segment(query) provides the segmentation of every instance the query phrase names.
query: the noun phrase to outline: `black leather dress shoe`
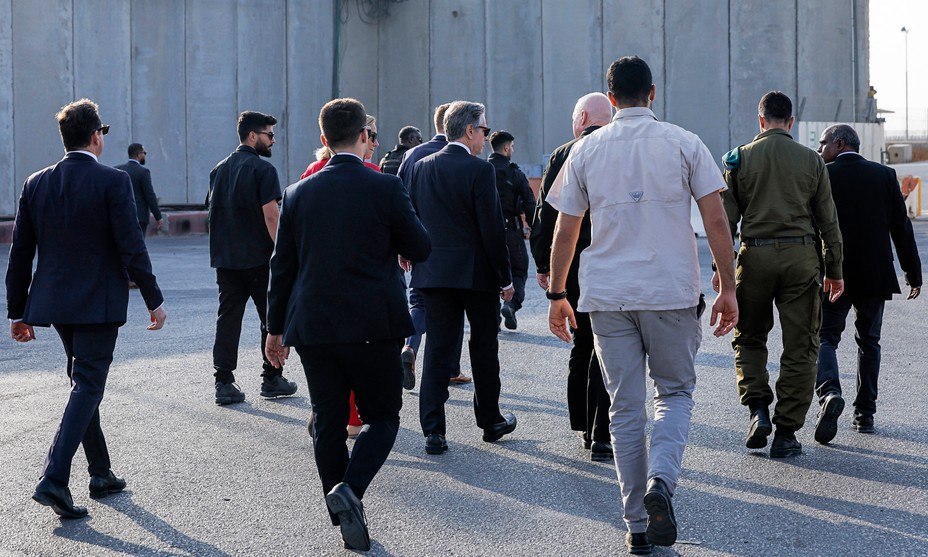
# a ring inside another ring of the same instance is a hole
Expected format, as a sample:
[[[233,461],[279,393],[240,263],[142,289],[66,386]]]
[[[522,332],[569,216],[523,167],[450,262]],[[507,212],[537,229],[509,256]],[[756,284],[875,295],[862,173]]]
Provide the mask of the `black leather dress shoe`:
[[[751,415],[748,433],[745,442],[746,448],[757,449],[767,446],[767,438],[772,431],[772,424],[770,419],[769,410],[766,405],[759,404],[751,407]]]
[[[643,532],[639,533],[626,532],[625,544],[629,553],[635,555],[641,555],[650,554],[652,551],[652,545],[647,538],[647,534]]]
[[[363,551],[368,551],[371,547],[367,523],[362,504],[348,485],[343,482],[336,485],[326,496],[326,502],[330,511],[337,515],[345,548]]]
[[[675,543],[677,535],[677,529],[669,491],[664,481],[659,478],[652,478],[648,483],[648,487],[644,499],[646,510],[648,515],[647,532],[647,539],[653,544],[663,546],[669,546]]]
[[[426,440],[425,450],[427,454],[435,455],[444,453],[448,448],[446,441],[445,436],[440,434],[429,434]]]
[[[613,449],[611,443],[596,441],[591,442],[591,453],[590,460],[596,462],[605,462],[613,460]]]
[[[856,415],[853,421],[852,426],[857,432],[870,434],[875,432],[873,415]]]
[[[790,432],[782,432],[778,429],[771,444],[770,453],[770,458],[785,458],[797,456],[802,453],[800,442],[795,438],[795,434]]]
[[[67,486],[58,484],[47,478],[43,477],[36,486],[35,491],[32,498],[42,505],[51,507],[54,512],[63,518],[70,519],[82,518],[89,513],[85,507],[74,505],[71,494]]]
[[[836,435],[838,427],[838,419],[843,411],[845,403],[842,397],[836,393],[825,395],[824,401],[821,406],[814,433],[814,437],[817,442],[822,444],[826,444],[833,440]]]
[[[511,433],[516,428],[517,420],[514,414],[510,412],[503,415],[504,421],[493,425],[484,429],[484,433],[482,439],[486,442],[493,442],[499,440],[505,435]]]
[[[97,499],[105,497],[108,495],[120,492],[126,487],[126,481],[122,478],[118,477],[110,470],[107,476],[91,476],[89,486],[89,493],[91,498]]]

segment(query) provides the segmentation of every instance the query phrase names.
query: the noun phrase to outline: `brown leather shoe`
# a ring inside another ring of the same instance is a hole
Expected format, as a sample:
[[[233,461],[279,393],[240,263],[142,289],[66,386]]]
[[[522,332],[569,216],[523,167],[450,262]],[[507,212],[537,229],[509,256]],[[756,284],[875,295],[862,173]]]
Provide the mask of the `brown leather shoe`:
[[[472,382],[472,378],[467,376],[462,373],[456,377],[452,377],[448,380],[450,384],[466,384]]]

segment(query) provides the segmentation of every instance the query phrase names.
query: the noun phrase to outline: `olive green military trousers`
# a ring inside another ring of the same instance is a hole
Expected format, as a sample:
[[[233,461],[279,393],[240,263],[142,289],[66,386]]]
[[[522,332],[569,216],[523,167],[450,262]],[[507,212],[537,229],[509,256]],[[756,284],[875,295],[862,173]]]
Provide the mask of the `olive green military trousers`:
[[[739,307],[739,318],[732,343],[734,349],[738,389],[741,403],[747,405],[754,400],[768,406],[774,400],[767,369],[768,354],[767,339],[774,324],[773,305],[777,308],[782,331],[783,349],[776,385],[776,403],[772,420],[778,428],[795,431],[802,427],[813,397],[817,371],[821,307],[819,259],[813,244],[792,244],[741,246],[736,271],[736,295]]]

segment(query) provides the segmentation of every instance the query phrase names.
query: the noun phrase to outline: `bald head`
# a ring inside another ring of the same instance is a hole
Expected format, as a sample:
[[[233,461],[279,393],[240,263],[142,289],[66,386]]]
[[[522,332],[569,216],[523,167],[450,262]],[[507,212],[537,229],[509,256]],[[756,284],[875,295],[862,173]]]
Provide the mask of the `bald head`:
[[[582,134],[583,130],[591,126],[603,126],[609,123],[612,118],[612,107],[608,97],[604,94],[595,92],[583,96],[577,102],[574,109],[572,122],[574,137],[577,138]]]

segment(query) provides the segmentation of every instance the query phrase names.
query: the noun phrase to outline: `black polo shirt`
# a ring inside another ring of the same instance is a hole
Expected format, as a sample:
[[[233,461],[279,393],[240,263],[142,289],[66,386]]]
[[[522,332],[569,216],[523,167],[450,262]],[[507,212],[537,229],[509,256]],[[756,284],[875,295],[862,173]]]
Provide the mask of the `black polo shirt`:
[[[268,263],[274,248],[274,241],[268,234],[262,207],[269,202],[281,199],[281,191],[277,172],[273,165],[260,157],[252,147],[240,145],[231,155],[222,161],[211,171],[208,198],[211,266],[215,268],[236,269],[254,268]]]

